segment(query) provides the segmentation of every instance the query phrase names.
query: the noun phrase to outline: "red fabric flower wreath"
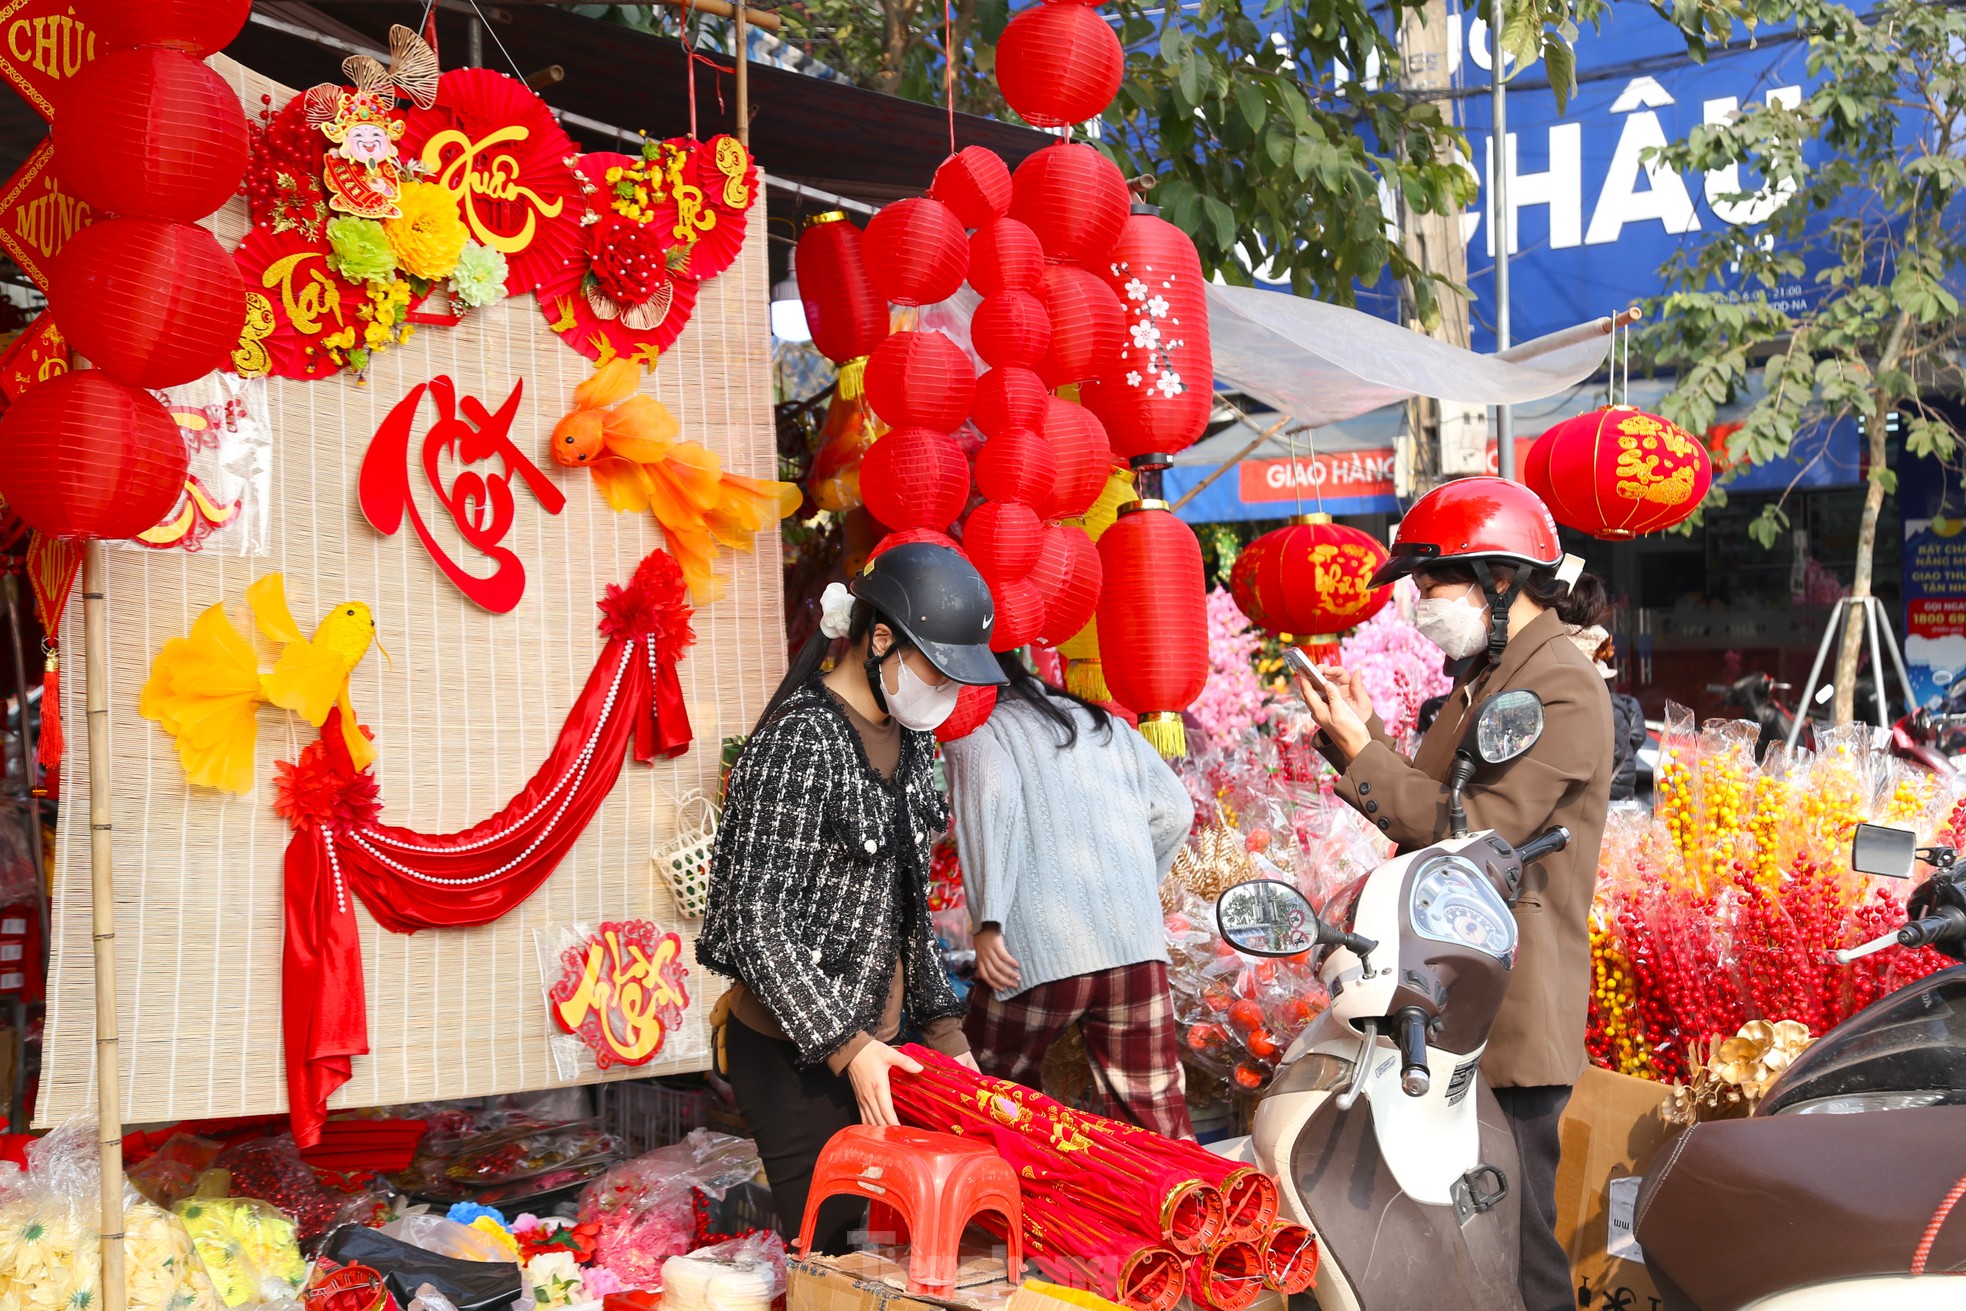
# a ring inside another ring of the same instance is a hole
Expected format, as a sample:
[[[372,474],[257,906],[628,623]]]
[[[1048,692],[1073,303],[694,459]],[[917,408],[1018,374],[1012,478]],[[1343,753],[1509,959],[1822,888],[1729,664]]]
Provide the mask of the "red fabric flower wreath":
[[[590,267],[602,291],[623,307],[632,307],[650,300],[671,278],[665,248],[654,224],[641,224],[619,215],[607,214],[589,228]]]
[[[687,587],[681,568],[669,553],[658,550],[647,554],[626,588],[610,583],[598,605],[604,615],[598,629],[607,640],[648,636],[659,661],[672,666],[696,640],[692,625],[693,609],[687,598]]]
[[[325,742],[318,738],[303,748],[297,762],[276,761],[274,809],[289,821],[292,828],[318,827],[332,830],[364,826],[374,821],[381,811],[378,784],[368,772],[350,773],[332,757]],[[374,737],[365,726],[362,733]]]

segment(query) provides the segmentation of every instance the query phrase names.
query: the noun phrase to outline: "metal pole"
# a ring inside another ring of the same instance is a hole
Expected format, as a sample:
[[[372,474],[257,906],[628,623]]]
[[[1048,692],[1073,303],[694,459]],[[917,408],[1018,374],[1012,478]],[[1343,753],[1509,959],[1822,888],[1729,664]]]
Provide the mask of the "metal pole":
[[[1833,609],[1805,686],[1802,699],[1798,704],[1787,739],[1787,747],[1792,752],[1798,743],[1802,727],[1811,706],[1821,672],[1833,639],[1840,630],[1847,606],[1852,603],[1846,598],[1838,601]]]
[[[1494,277],[1496,308],[1496,344],[1498,352],[1511,347],[1510,292],[1510,249],[1514,234],[1508,203],[1508,138],[1506,122],[1506,97],[1499,27],[1492,22],[1487,30],[1491,69],[1491,149],[1489,185],[1492,209],[1491,236],[1494,243]],[[1513,479],[1516,473],[1512,406],[1496,406],[1498,471],[1502,477]],[[1491,5],[1492,12],[1499,14],[1500,4]]]
[[[1868,641],[1873,668],[1874,710],[1877,727],[1881,730],[1887,730],[1890,723],[1888,697],[1886,693],[1885,674],[1878,630],[1881,605],[1874,597],[1866,596],[1859,599],[1864,611]]]
[[[105,598],[105,547],[100,540],[84,543],[83,585],[89,772],[89,805],[97,1059],[97,1089],[101,1175],[101,1252],[103,1311],[128,1311],[125,1273],[122,1145],[112,832],[113,827],[107,667],[107,620]]]
[[[735,134],[740,144],[749,149],[750,112],[748,82],[748,7],[744,0],[736,0],[734,22],[735,38],[734,65],[735,99],[737,126]]]
[[[1908,714],[1914,712],[1918,707],[1902,656],[1898,640],[1887,616],[1880,615],[1885,647],[1889,654],[1901,688]],[[1876,603],[1881,607],[1881,601]]]
[[[483,28],[478,18],[474,16],[467,23],[467,46],[466,63],[468,67],[477,68],[483,67]]]

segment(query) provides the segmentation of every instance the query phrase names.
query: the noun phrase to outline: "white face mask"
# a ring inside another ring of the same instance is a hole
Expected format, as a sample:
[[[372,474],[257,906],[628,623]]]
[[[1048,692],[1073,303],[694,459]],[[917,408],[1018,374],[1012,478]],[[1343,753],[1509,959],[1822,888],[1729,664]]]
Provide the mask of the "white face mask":
[[[1472,584],[1460,598],[1423,598],[1416,605],[1415,622],[1419,632],[1452,659],[1459,660],[1472,656],[1486,647],[1489,638],[1490,616],[1485,600]]]
[[[917,731],[932,731],[949,718],[956,708],[961,686],[952,680],[939,685],[931,685],[914,673],[904,655],[886,663],[898,668],[895,685],[890,686],[884,665],[882,683],[889,714],[903,727]]]

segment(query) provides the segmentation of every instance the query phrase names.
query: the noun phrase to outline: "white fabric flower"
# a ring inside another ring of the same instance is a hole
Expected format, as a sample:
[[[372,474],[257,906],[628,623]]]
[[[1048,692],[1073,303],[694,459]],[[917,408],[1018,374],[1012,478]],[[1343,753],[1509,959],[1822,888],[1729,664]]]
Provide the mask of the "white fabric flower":
[[[1133,324],[1130,330],[1133,344],[1138,347],[1150,348],[1160,343],[1161,336],[1159,328],[1151,322],[1141,321]]]
[[[850,630],[854,598],[844,584],[834,581],[822,592],[820,631],[830,639],[846,638]]]
[[[1142,301],[1147,298],[1148,288],[1146,284],[1136,277],[1131,279],[1126,283],[1125,290],[1127,298],[1133,301]]]
[[[1178,373],[1170,371],[1161,374],[1156,383],[1158,390],[1165,396],[1171,398],[1184,392],[1185,388]]]

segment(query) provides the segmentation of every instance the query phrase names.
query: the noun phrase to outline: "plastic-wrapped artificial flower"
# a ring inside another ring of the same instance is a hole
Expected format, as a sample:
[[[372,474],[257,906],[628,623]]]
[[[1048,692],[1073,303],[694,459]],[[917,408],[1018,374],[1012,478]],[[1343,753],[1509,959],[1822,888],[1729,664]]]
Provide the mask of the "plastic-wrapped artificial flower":
[[[481,308],[495,303],[505,296],[505,284],[508,274],[508,263],[503,253],[472,241],[464,247],[450,276],[450,291],[460,301],[471,308]]]
[[[327,222],[326,232],[331,250],[329,262],[334,270],[350,281],[359,283],[390,278],[398,268],[397,255],[382,224],[373,220],[350,217],[338,217]]]
[[[448,189],[432,182],[410,181],[402,185],[397,202],[401,216],[381,222],[399,265],[410,274],[434,282],[451,276],[468,241],[468,233]]]
[[[585,1268],[583,1286],[584,1297],[591,1301],[601,1300],[610,1295],[625,1291],[625,1286],[621,1278],[607,1266],[596,1265]]]
[[[563,1251],[540,1253],[527,1263],[524,1270],[524,1286],[531,1292],[538,1311],[570,1305],[581,1297],[582,1274],[572,1253]]]

